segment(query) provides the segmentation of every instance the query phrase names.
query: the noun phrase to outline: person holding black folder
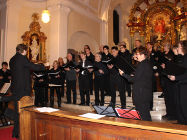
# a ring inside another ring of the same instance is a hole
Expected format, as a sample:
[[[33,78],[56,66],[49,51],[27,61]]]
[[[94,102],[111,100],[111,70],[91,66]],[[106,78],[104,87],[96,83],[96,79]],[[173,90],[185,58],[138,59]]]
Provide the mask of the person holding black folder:
[[[59,67],[58,66],[58,62],[56,59],[53,63],[53,68],[51,70],[50,69],[48,74],[49,76],[49,83],[54,85],[50,86],[50,106],[53,107],[54,105],[54,91],[56,90],[57,97],[58,107],[61,107],[61,99],[60,88],[61,84],[60,86],[61,82],[61,72]]]
[[[176,119],[176,115],[175,102],[175,98],[174,87],[175,83],[169,80],[167,76],[168,72],[172,70],[167,66],[171,66],[170,65],[173,60],[174,56],[174,54],[171,49],[171,44],[167,42],[167,43],[164,44],[164,51],[160,59],[162,68],[160,72],[161,76],[161,85],[163,90],[165,103],[166,107],[166,115],[162,116],[162,119],[170,120],[174,120]]]
[[[186,40],[179,42],[178,47],[178,54],[181,55],[182,55],[182,63],[180,63],[180,66],[184,67],[185,69],[184,73],[179,75],[170,75],[168,76],[171,81],[177,81],[179,86],[179,108],[176,109],[178,109],[178,113],[180,113],[180,117],[178,119],[178,123],[187,125],[187,108],[186,110],[187,104],[187,93],[186,95],[187,87],[187,40]]]
[[[87,46],[84,50],[86,54],[86,59],[92,63],[93,65],[95,58],[95,57],[91,51],[89,45],[85,45]],[[93,95],[93,73],[92,71],[89,75],[89,79],[90,89],[90,95]]]
[[[103,106],[104,104],[104,97],[105,81],[105,76],[108,72],[106,65],[103,64],[101,60],[102,57],[100,53],[96,53],[95,57],[94,68],[94,73],[95,77],[94,81],[95,89],[95,105],[99,105]],[[99,96],[99,92],[101,92],[101,96]],[[102,98],[99,98],[100,97]]]
[[[63,68],[64,62],[62,57],[59,57],[58,60],[59,67],[61,71],[61,84],[62,86],[60,88],[61,97],[64,97],[64,90],[65,76],[65,72]]]
[[[119,54],[128,62],[130,63],[128,64],[132,64],[132,58],[131,60],[132,55],[130,53],[128,49],[127,51],[126,44],[124,43],[119,45],[120,49],[120,53]],[[129,97],[131,97],[131,85],[125,78],[125,84],[126,90],[127,92]]]
[[[79,71],[79,87],[81,99],[81,103],[78,105],[85,105],[89,106],[90,102],[90,96],[89,92],[90,88],[90,74],[93,70],[93,65],[90,61],[86,59],[86,53],[84,52],[80,52],[81,63],[80,61],[79,66],[76,70],[78,73]],[[85,94],[86,96],[86,105],[85,102]]]
[[[33,88],[35,92],[35,106],[46,106],[47,104],[46,99],[45,95],[46,96],[45,92],[46,93],[45,89],[46,91],[48,84],[48,76],[46,71],[35,71],[37,72],[33,72],[34,85]]]
[[[2,88],[5,83],[10,83],[11,77],[11,72],[8,68],[8,63],[6,62],[2,62],[2,69],[0,69],[0,88]]]
[[[133,82],[133,92],[132,90],[133,95],[132,96],[134,106],[135,104],[136,109],[140,114],[142,120],[151,121],[150,108],[150,103],[152,99],[153,94],[152,91],[152,76],[153,72],[151,63],[150,62],[147,58],[147,49],[143,47],[141,47],[136,50],[136,55],[137,59],[139,62],[139,64],[138,64],[134,75],[129,75],[124,72],[126,71],[122,71],[120,68],[119,71],[120,75],[121,75],[126,78],[129,82]]]
[[[109,52],[109,46],[106,45],[104,46],[103,47],[102,61],[107,67],[107,62],[111,60],[112,58],[112,56]],[[106,73],[108,74],[105,74],[105,83],[104,81],[105,85],[105,96],[110,96],[111,95],[110,82],[110,73]],[[108,70],[108,67],[107,68]]]
[[[70,104],[71,104],[71,90],[73,93],[73,104],[76,104],[77,95],[76,90],[76,73],[75,68],[76,64],[74,60],[74,55],[72,53],[68,53],[67,56],[67,62],[64,66],[65,72],[66,70],[65,75],[66,82],[67,92],[66,90],[67,102],[65,103]]]
[[[120,55],[118,54],[119,52],[117,46],[113,46],[115,47],[112,47],[112,53],[113,57],[111,61],[107,65],[109,69],[110,75],[110,80],[111,96],[111,105],[114,106],[115,106],[116,102],[116,94],[117,88],[118,88],[120,96],[121,106],[121,108],[126,108],[126,102],[125,87],[126,89],[125,84],[125,79],[119,75],[118,69],[119,67],[123,69],[124,64],[122,60]]]

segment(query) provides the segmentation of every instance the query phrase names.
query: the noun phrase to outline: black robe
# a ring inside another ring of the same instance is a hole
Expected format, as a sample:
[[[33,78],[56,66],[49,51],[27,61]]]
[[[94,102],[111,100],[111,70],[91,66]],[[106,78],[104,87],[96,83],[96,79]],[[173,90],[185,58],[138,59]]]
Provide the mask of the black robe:
[[[14,99],[18,100],[24,96],[30,96],[31,92],[31,76],[30,72],[31,70],[36,71],[45,70],[45,67],[43,65],[35,64],[29,61],[27,57],[22,55],[18,53],[16,53],[11,59],[9,63],[11,72],[12,72],[12,76],[11,89]]]

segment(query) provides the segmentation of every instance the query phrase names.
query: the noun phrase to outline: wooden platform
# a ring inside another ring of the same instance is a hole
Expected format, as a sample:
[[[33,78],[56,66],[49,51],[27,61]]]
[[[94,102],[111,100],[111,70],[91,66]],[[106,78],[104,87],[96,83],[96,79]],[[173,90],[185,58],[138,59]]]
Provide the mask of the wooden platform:
[[[64,109],[56,112],[50,113],[42,113],[35,110],[35,107],[24,108],[20,115],[21,140],[80,140],[127,140],[125,139],[138,140],[183,140],[187,139],[187,127],[182,125],[172,124],[153,122],[140,121],[109,117],[105,117],[101,119],[93,119],[83,118],[78,115],[86,113],[84,112],[77,112],[76,110],[68,111]]]

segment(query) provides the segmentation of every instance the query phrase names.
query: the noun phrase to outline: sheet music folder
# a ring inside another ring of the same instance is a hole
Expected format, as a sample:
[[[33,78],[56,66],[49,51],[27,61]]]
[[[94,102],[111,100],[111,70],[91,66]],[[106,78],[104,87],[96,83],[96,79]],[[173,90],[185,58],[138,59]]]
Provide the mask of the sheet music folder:
[[[128,119],[141,120],[141,118],[139,114],[136,110],[132,110],[134,109],[134,107],[130,109],[122,109],[117,107],[116,109],[115,107],[110,105],[110,104],[107,106],[100,106],[94,105],[92,104],[93,107],[97,113],[101,115],[105,115],[111,117],[115,117]]]
[[[10,83],[5,83],[1,89],[0,90],[0,94],[6,94],[10,86]]]

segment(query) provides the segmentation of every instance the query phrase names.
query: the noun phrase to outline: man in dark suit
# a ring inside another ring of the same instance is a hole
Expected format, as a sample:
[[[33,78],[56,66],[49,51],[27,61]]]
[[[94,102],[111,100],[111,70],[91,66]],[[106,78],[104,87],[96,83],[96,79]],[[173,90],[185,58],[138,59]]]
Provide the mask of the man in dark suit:
[[[126,103],[125,88],[126,88],[125,85],[125,79],[119,75],[118,69],[119,67],[123,67],[124,69],[124,63],[123,63],[121,58],[120,57],[118,49],[116,46],[112,47],[112,55],[113,57],[111,61],[111,64],[107,64],[108,68],[109,68],[110,78],[111,97],[111,103],[114,107],[116,103],[116,92],[118,88],[119,92],[121,104],[121,108],[126,108]]]
[[[152,99],[153,94],[152,91],[152,75],[153,73],[152,66],[148,59],[147,58],[147,52],[146,48],[142,47],[141,47],[137,49],[136,53],[137,59],[139,62],[139,63],[135,72],[135,75],[133,76],[126,74],[121,70],[119,70],[120,74],[121,75],[127,79],[129,80],[127,81],[133,82],[133,102],[135,106],[137,111],[139,111],[140,115],[143,121],[144,120],[151,121],[150,108],[150,103]]]
[[[12,79],[11,86],[12,96],[8,97],[8,95],[6,98],[6,96],[0,99],[0,101],[9,101],[11,100],[15,102],[15,110],[11,112],[13,114],[14,126],[12,137],[19,137],[19,115],[17,105],[17,101],[19,101],[22,97],[26,96],[30,96],[31,92],[31,79],[30,72],[31,70],[36,71],[45,70],[45,67],[42,65],[38,65],[31,62],[30,62],[26,56],[28,48],[27,46],[23,44],[19,44],[16,48],[16,53],[11,59],[9,63],[11,72],[12,72]]]
[[[120,44],[119,46],[120,48],[120,52],[119,53],[131,66],[132,62],[132,58],[131,60],[132,55],[130,54],[129,50],[127,50],[125,42],[124,44]],[[125,83],[126,91],[128,92],[128,96],[131,97],[131,85],[125,78]]]

